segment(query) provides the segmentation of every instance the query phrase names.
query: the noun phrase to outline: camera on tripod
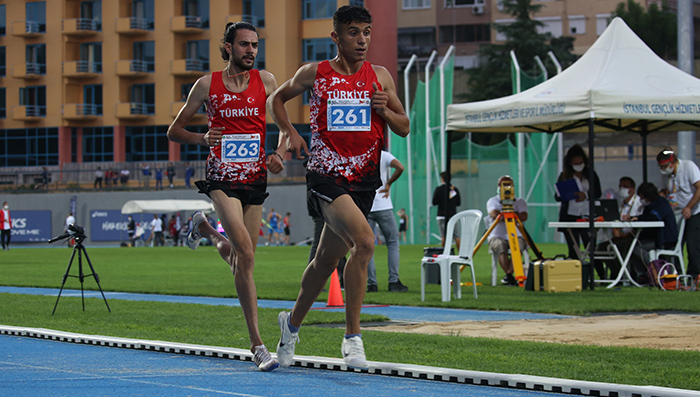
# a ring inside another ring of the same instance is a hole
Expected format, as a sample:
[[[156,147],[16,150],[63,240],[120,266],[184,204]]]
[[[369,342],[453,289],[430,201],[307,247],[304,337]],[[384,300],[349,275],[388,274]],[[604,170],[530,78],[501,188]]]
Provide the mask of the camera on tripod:
[[[58,236],[51,238],[47,243],[52,243],[68,238],[72,238],[81,241],[86,238],[85,231],[84,227],[73,224],[69,224],[66,232]]]
[[[514,183],[512,179],[506,178],[503,178],[499,181],[500,199],[503,206],[512,206],[515,200],[514,187]]]

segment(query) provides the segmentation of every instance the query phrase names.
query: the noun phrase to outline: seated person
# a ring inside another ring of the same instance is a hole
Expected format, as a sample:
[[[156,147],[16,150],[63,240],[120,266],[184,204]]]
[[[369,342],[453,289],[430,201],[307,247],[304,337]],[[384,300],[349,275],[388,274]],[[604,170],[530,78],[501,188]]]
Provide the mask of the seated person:
[[[501,283],[512,286],[517,286],[518,282],[513,275],[514,270],[512,260],[508,257],[509,245],[505,222],[501,221],[492,230],[488,237],[488,243],[491,250],[496,257],[499,264],[506,274]],[[499,178],[498,183],[497,195],[490,198],[487,202],[487,211],[492,223],[496,219],[503,209],[500,190],[503,182],[509,182],[510,186],[514,186],[512,178],[506,175]],[[521,222],[527,221],[528,216],[527,204],[522,198],[515,198],[513,205],[513,210]],[[526,242],[518,229],[518,238],[520,250],[525,251],[528,247]]]
[[[639,197],[636,193],[636,183],[631,177],[623,176],[619,181],[619,194],[622,199],[620,206],[620,219],[627,219],[642,214],[644,208]],[[615,260],[595,260],[595,269],[600,279],[607,279],[614,278],[620,270],[620,266],[619,261]],[[610,243],[610,235],[605,236],[601,236],[604,231],[600,231],[598,240],[601,243],[596,247],[596,251],[606,251],[611,252]],[[612,238],[621,239],[631,235],[632,229],[628,228],[621,229],[612,229]]]
[[[646,228],[641,231],[639,238],[639,242],[630,259],[630,273],[635,280],[640,283],[646,283],[647,266],[650,261],[648,250],[659,249],[674,249],[678,236],[678,230],[675,215],[671,206],[667,199],[659,195],[657,188],[654,184],[647,182],[640,185],[637,193],[644,208],[643,213],[635,217],[623,217],[623,220],[640,221],[664,221],[664,228]],[[632,237],[627,237],[617,244],[623,254],[627,252],[632,241]]]

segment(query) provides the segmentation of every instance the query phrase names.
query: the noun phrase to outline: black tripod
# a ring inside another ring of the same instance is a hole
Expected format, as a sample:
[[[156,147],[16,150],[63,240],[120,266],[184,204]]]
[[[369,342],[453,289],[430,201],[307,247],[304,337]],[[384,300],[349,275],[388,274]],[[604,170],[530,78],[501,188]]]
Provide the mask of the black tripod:
[[[83,283],[86,277],[94,277],[100,291],[110,314],[111,310],[108,304],[99,282],[99,277],[94,269],[82,241],[87,237],[81,232],[73,233],[78,229],[85,229],[71,224],[68,228],[70,231],[61,235],[53,238],[48,242],[51,243],[69,237],[73,237],[75,240],[75,245],[66,271],[63,277],[61,287],[53,310],[52,315],[55,313],[63,288],[68,277],[74,277],[80,279],[83,312],[85,310]],[[69,273],[77,251],[78,256],[79,276],[69,275]],[[82,257],[83,253],[92,273],[85,275],[83,271]]]

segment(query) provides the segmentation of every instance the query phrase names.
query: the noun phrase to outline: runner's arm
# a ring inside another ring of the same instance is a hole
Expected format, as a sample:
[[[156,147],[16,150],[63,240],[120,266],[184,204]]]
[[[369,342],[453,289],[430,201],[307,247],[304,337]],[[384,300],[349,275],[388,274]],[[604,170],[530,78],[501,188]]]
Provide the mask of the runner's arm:
[[[405,138],[410,132],[410,121],[396,93],[395,84],[392,77],[388,71],[383,67],[374,65],[374,69],[378,80],[382,87],[381,91],[373,83],[373,89],[375,90],[372,94],[372,108],[384,119],[391,130],[398,135]]]
[[[209,140],[209,132],[206,134],[195,133],[187,131],[185,127],[189,121],[196,113],[201,106],[207,102],[211,79],[211,75],[207,75],[202,77],[196,81],[189,93],[186,102],[170,126],[167,133],[169,140],[175,142],[183,144],[191,144],[209,146],[211,142]]]

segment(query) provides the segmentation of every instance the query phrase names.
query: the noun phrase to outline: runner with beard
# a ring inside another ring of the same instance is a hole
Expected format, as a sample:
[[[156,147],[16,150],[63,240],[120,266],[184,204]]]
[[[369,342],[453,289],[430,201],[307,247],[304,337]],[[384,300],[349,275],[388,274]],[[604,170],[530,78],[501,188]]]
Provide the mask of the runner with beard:
[[[256,365],[263,371],[270,371],[278,367],[278,362],[272,357],[263,343],[258,329],[257,296],[253,275],[255,249],[257,244],[263,202],[267,196],[267,169],[278,174],[283,168],[282,157],[278,154],[267,158],[264,149],[266,127],[265,116],[266,98],[278,87],[274,77],[270,72],[253,69],[258,49],[258,35],[254,26],[247,22],[227,23],[222,41],[221,54],[227,64],[225,69],[202,77],[194,84],[183,107],[168,130],[168,136],[171,141],[186,144],[209,146],[210,150],[206,168],[206,180],[195,183],[199,190],[211,198],[216,212],[226,233],[226,238],[208,223],[204,214],[198,210],[192,215],[193,225],[186,240],[190,249],[196,249],[203,237],[212,242],[221,256],[229,265],[234,276],[236,289],[245,318]],[[209,130],[204,134],[186,131],[186,124],[203,104],[206,105]]]

